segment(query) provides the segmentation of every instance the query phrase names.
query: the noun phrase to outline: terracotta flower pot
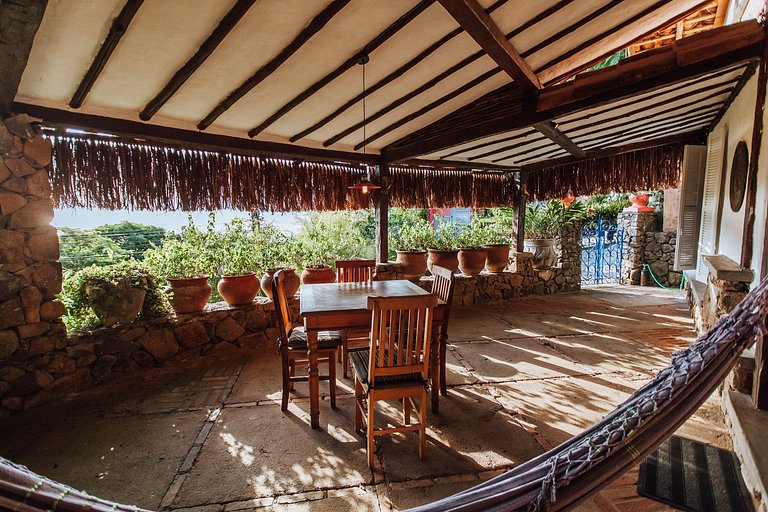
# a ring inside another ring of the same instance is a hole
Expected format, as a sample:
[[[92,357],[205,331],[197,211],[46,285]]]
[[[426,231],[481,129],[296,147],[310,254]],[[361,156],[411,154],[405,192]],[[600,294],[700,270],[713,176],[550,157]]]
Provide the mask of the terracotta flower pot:
[[[313,268],[305,267],[301,274],[301,284],[312,284],[333,283],[336,279],[336,274],[329,266],[324,266],[322,267]]]
[[[139,314],[143,306],[146,290],[134,287],[128,278],[115,283],[105,282],[97,280],[85,282],[85,293],[91,301],[91,308],[104,326],[109,327],[119,324],[127,324],[133,321]]]
[[[525,251],[533,253],[532,264],[533,268],[540,269],[553,267],[557,262],[557,254],[555,248],[555,239],[525,239],[524,242]]]
[[[487,254],[486,249],[469,248],[467,249],[461,249],[458,254],[458,265],[463,275],[472,276],[479,275],[485,267]]]
[[[487,250],[486,270],[492,273],[496,273],[503,272],[509,264],[509,253],[510,249],[509,244],[490,244],[482,246]]]
[[[431,271],[433,265],[437,265],[447,269],[455,273],[458,269],[459,264],[458,259],[458,250],[446,250],[428,249],[428,254],[429,256],[427,264],[430,271]]]
[[[212,288],[208,282],[209,276],[200,276],[193,278],[168,279],[170,285],[166,290],[170,297],[170,301],[176,313],[193,313],[203,311],[210,297]]]
[[[300,285],[300,279],[293,268],[276,268],[274,269],[268,269],[262,277],[260,281],[261,289],[269,299],[272,299],[272,283],[274,278],[274,274],[279,270],[283,270],[285,293],[289,300],[295,295]]]
[[[260,286],[259,281],[254,273],[248,273],[240,275],[226,275],[222,277],[217,286],[217,289],[219,293],[230,306],[237,306],[251,304],[258,293]]]
[[[631,201],[632,205],[626,209],[633,211],[644,212],[653,212],[655,208],[647,206],[647,204],[650,198],[650,194],[640,193],[636,194],[631,194],[628,199]]]
[[[427,267],[426,251],[420,250],[410,251],[400,250],[396,250],[397,257],[396,262],[402,265],[405,279],[418,279],[426,273]]]

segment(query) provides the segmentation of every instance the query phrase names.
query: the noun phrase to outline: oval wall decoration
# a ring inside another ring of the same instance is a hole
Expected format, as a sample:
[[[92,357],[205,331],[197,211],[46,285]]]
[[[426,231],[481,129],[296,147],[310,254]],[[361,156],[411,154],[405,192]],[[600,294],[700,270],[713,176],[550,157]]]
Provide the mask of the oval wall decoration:
[[[749,158],[746,142],[740,141],[735,149],[731,166],[729,194],[730,202],[730,206],[733,212],[738,212],[742,206],[745,194],[747,177],[748,163]]]

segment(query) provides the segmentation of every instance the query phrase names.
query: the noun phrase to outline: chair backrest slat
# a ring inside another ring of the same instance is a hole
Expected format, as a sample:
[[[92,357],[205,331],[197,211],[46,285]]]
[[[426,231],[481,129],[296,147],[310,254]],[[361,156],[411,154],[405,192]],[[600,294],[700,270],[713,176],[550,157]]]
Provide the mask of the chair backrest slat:
[[[372,282],[376,266],[376,260],[336,260],[337,278],[337,282],[342,283]]]
[[[374,383],[376,375],[390,375],[420,373],[426,380],[429,363],[429,352],[432,329],[433,309],[437,306],[438,297],[432,294],[412,297],[368,297],[368,309],[372,310],[371,339],[371,346],[369,366],[369,383]]]
[[[272,283],[273,301],[275,309],[275,314],[281,343],[287,343],[292,329],[292,324],[291,320],[284,288],[284,278],[283,271],[280,270],[274,274]]]
[[[446,303],[446,309],[444,312],[442,326],[442,335],[447,337],[447,330],[453,297],[455,280],[455,275],[450,270],[434,264],[431,271],[434,277],[432,289],[432,293],[441,300]]]

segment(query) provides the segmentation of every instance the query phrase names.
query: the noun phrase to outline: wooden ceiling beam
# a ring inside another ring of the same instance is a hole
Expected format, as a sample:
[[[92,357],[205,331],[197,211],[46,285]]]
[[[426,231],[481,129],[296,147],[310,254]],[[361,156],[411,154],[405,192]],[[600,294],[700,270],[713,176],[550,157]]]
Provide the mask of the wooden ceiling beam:
[[[532,130],[511,139],[502,139],[499,141],[507,142],[511,140],[516,140],[522,137],[524,138],[535,133],[541,136],[540,138],[529,140],[523,140],[507,146],[489,151],[478,155],[472,156],[467,158],[468,161],[473,161],[485,158],[494,155],[503,154],[532,144],[538,142],[549,140],[541,134],[538,130]]]
[[[368,117],[365,124],[370,123],[383,116],[431,88],[438,83],[481,58],[486,54],[481,50],[464,59],[431,79],[416,89],[399,98],[380,110]],[[508,39],[527,30],[570,4],[574,0],[562,0],[505,35]],[[345,129],[325,141],[323,145],[327,147],[335,143],[362,128],[364,122],[360,121]]]
[[[9,114],[33,45],[33,41],[42,20],[48,0],[8,0],[0,3],[0,68],[0,114],[5,115]]]
[[[585,71],[609,57],[630,46],[633,42],[623,42],[618,45],[599,51],[596,56],[585,63],[573,69],[545,81],[545,84],[559,83]],[[672,18],[672,19],[657,23],[641,34],[636,40],[641,40],[647,37],[668,25],[675,23],[699,11],[709,1],[705,0],[694,7]],[[549,64],[539,68],[539,72],[543,71]],[[606,35],[613,31],[607,31]]]
[[[572,140],[564,133],[558,129],[558,126],[552,121],[543,121],[545,122],[534,123],[533,127],[543,134],[546,137],[576,158],[584,158],[585,155],[583,150]]]
[[[252,140],[243,138],[168,127],[141,122],[98,116],[16,102],[13,106],[14,112],[24,113],[42,120],[43,124],[66,128],[74,128],[89,131],[113,134],[120,136],[181,145],[191,149],[222,151],[249,155],[290,159],[295,158],[322,161],[338,161],[374,164],[380,164],[380,155],[328,150],[323,148],[306,147],[290,144]]]
[[[357,64],[361,54],[370,54],[434,3],[435,0],[421,0],[418,4],[388,27],[357,52],[345,61],[333,71],[315,83],[276,111],[260,124],[248,131],[248,136],[254,137],[317,92]]]
[[[103,70],[112,54],[116,48],[120,40],[126,32],[132,20],[144,1],[142,0],[128,0],[123,7],[121,11],[114,20],[106,37],[92,63],[69,102],[69,106],[76,109],[81,107],[85,99]]]
[[[679,143],[701,144],[706,142],[706,135],[704,130],[697,130],[691,132],[639,142],[602,150],[595,150],[587,151],[585,159],[580,159],[569,156],[551,160],[532,163],[522,166],[521,170],[525,172],[539,171],[545,169],[561,165],[565,165],[575,163],[586,160],[608,157],[639,150]]]
[[[224,99],[198,123],[198,129],[205,130],[220,116],[260,83],[267,78],[292,56],[311,38],[316,34],[343,8],[348,4],[350,0],[334,0],[312,19],[312,20],[299,34],[272,59],[258,70]]]
[[[521,90],[528,91],[536,91],[542,88],[541,82],[531,68],[488,14],[476,0],[439,0],[441,4],[461,26],[499,66],[507,74],[517,83]]]
[[[214,30],[198,49],[196,53],[180,68],[163,88],[145,107],[139,114],[140,120],[149,121],[207,59],[244,16],[256,0],[238,0],[222,19]]]
[[[296,142],[326,125],[347,110],[367,97],[381,89],[403,75],[423,60],[431,55],[445,44],[463,32],[462,28],[458,28],[453,30],[428,47],[417,55],[401,66],[339,107],[331,113],[310,127],[296,134],[289,139],[290,142]],[[494,4],[489,7],[486,12],[490,14],[510,0],[497,0]]]
[[[540,134],[537,130],[533,129],[534,130],[527,130],[515,135],[498,139],[491,141],[487,141],[446,154],[440,158],[448,158],[488,147],[493,145],[500,144],[516,140],[520,138],[525,138],[534,134]],[[470,161],[478,158],[482,158],[482,156],[466,157]]]
[[[744,22],[701,33],[678,41],[672,45],[627,59],[621,64],[608,69],[582,75],[573,81],[545,89],[539,93],[536,109],[525,110],[524,100],[518,92],[502,88],[487,95],[443,118],[383,148],[382,152],[384,160],[390,162],[415,157],[524,127],[580,111],[605,105],[643,93],[649,93],[674,84],[706,75],[735,64],[754,60],[760,53],[764,36],[762,29],[756,22]]]

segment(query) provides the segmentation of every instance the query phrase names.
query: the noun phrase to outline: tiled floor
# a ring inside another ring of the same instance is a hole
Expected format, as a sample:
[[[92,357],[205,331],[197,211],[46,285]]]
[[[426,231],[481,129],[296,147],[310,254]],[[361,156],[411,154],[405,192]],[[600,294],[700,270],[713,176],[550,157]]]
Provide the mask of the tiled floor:
[[[693,339],[692,327],[681,292],[625,287],[594,287],[575,294],[533,298],[478,308],[456,309],[451,320],[448,366],[449,397],[441,399],[440,413],[429,417],[427,461],[418,460],[416,435],[377,438],[377,471],[371,473],[366,464],[364,440],[353,431],[353,402],[350,381],[341,381],[337,410],[321,400],[321,430],[310,429],[305,386],[298,385],[287,415],[280,411],[280,364],[274,346],[251,352],[235,349],[202,358],[185,356],[163,367],[129,375],[41,410],[26,411],[0,429],[0,454],[43,474],[102,497],[155,509],[190,509],[203,511],[268,510],[398,510],[439,498],[479,483],[564,441],[605,415],[668,362],[670,353]],[[636,496],[636,468],[581,506],[580,511],[667,510],[663,505]],[[730,443],[717,399],[713,397],[681,428],[683,435],[728,448]],[[393,407],[381,412],[381,421],[399,412]]]

